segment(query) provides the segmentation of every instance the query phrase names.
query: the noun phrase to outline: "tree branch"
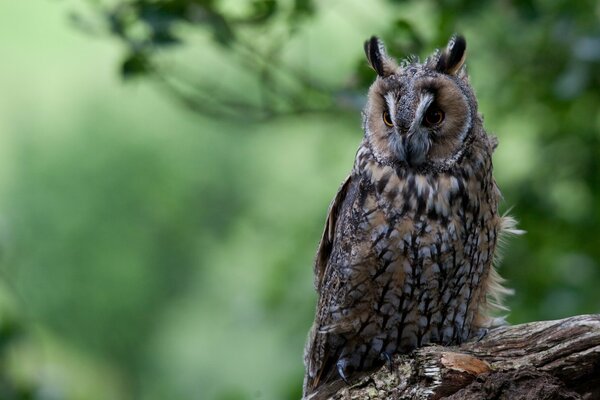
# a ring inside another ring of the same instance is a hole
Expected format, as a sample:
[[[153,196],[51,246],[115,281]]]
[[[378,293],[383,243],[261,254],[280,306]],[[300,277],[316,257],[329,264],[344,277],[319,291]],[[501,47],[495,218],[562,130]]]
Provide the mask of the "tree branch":
[[[391,371],[386,365],[376,372],[358,377],[349,386],[341,382],[334,382],[313,395],[310,400],[327,399],[465,399],[600,399],[600,314],[577,316],[560,320],[535,322],[519,325],[502,327],[492,330],[480,341],[452,347],[430,346],[419,349],[410,354],[395,356]]]

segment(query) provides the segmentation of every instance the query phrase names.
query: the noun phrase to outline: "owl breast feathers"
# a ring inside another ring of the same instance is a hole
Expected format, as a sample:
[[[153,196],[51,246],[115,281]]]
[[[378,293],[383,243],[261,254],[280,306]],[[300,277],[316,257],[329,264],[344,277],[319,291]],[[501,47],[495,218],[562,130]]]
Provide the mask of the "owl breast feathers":
[[[462,37],[453,37],[444,51],[435,53],[423,63],[406,62],[400,66],[387,56],[382,43],[375,36],[365,43],[365,53],[377,76],[369,91],[368,101],[363,114],[364,138],[358,150],[353,168],[331,204],[315,263],[315,284],[319,296],[315,319],[306,344],[304,394],[306,398],[316,398],[321,385],[334,381],[348,381],[354,372],[369,370],[382,364],[396,353],[403,353],[429,343],[459,344],[500,321],[490,316],[491,309],[502,309],[501,300],[508,293],[493,266],[499,236],[504,232],[515,232],[513,219],[499,215],[497,210],[500,193],[492,175],[492,154],[497,142],[484,131],[475,96],[463,67],[467,44]]]

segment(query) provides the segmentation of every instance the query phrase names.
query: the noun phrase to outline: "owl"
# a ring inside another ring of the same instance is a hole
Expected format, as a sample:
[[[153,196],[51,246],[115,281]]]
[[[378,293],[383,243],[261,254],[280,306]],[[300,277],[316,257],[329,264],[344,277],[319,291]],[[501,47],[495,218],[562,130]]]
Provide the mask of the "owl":
[[[366,371],[382,365],[397,353],[405,353],[429,343],[453,345],[482,334],[487,328],[500,324],[503,319],[491,317],[493,309],[503,309],[502,300],[508,292],[493,265],[499,239],[503,233],[514,232],[514,219],[498,214],[498,203],[501,196],[492,174],[492,155],[498,141],[486,133],[474,93],[465,70],[466,42],[462,36],[453,36],[444,51],[437,51],[423,62],[413,59],[398,64],[387,55],[383,43],[375,36],[364,44],[367,61],[377,74],[368,94],[368,99],[363,114],[364,137],[358,149],[353,168],[331,203],[315,261],[315,284],[318,295],[316,314],[305,348],[304,398],[313,398],[321,385],[334,381],[347,382],[355,372]]]

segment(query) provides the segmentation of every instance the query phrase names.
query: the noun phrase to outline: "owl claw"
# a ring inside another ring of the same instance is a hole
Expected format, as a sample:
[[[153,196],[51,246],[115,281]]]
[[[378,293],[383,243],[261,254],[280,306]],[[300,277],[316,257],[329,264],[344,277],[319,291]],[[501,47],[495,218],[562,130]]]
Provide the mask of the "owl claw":
[[[479,342],[488,334],[489,330],[488,328],[480,328],[476,333],[475,339],[476,337],[476,342]]]
[[[345,370],[347,366],[347,362],[344,360],[339,360],[336,364],[338,373],[339,375],[346,384],[349,385],[349,381],[346,375],[346,374]]]
[[[387,366],[390,372],[393,372],[393,363],[391,355],[387,352],[383,352],[380,354],[380,358],[384,360],[385,360]]]

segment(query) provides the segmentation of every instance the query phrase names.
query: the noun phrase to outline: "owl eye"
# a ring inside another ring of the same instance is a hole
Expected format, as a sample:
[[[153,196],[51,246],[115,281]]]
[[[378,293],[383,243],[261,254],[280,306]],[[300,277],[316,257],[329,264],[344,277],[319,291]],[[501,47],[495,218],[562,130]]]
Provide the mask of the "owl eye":
[[[444,119],[445,115],[443,111],[437,107],[433,106],[428,109],[425,115],[424,121],[426,126],[432,126],[440,124]]]
[[[387,110],[383,112],[383,120],[385,124],[389,127],[392,127],[393,125],[393,124],[390,117],[389,113]]]

